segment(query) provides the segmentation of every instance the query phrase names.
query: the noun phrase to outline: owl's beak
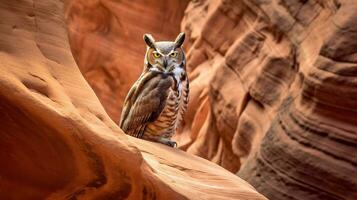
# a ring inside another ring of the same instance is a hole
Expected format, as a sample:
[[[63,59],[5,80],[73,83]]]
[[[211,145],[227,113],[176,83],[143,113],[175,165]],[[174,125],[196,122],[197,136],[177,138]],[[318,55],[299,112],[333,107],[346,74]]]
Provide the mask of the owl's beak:
[[[167,67],[168,63],[166,58],[164,58],[163,63],[163,67],[165,70],[166,71],[167,71]]]

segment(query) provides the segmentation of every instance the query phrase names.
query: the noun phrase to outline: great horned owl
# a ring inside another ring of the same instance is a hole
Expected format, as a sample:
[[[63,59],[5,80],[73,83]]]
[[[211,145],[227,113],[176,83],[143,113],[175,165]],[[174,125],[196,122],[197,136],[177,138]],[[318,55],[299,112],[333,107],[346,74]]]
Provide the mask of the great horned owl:
[[[177,146],[176,142],[170,141],[183,117],[187,108],[189,92],[189,82],[187,77],[185,63],[186,65],[185,55],[182,47],[185,37],[185,33],[180,33],[174,42],[166,41],[155,42],[154,38],[149,34],[144,34],[144,40],[147,45],[147,50],[145,55],[143,72],[134,84],[127,95],[124,104],[119,125],[124,132],[132,136],[140,138],[165,144],[173,147]]]

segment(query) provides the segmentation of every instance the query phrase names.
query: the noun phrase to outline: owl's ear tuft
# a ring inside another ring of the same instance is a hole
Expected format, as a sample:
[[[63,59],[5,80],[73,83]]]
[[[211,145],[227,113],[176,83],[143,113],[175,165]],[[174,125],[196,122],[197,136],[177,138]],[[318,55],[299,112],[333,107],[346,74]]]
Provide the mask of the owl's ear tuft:
[[[185,33],[183,32],[181,32],[177,37],[175,40],[175,46],[176,48],[181,47],[185,39]]]
[[[143,38],[145,42],[150,48],[154,48],[155,50],[155,41],[151,34],[144,34]]]

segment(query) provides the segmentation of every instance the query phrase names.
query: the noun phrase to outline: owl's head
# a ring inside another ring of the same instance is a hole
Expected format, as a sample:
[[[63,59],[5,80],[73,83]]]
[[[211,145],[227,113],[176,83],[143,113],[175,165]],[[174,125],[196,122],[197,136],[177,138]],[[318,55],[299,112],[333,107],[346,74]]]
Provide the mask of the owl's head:
[[[174,41],[163,41],[155,42],[154,38],[149,34],[144,34],[144,40],[147,45],[147,49],[144,61],[145,66],[146,70],[154,71],[158,72],[167,73],[173,73],[176,71],[183,71],[185,67],[185,55],[183,51],[182,47],[185,37],[185,33],[180,33]]]

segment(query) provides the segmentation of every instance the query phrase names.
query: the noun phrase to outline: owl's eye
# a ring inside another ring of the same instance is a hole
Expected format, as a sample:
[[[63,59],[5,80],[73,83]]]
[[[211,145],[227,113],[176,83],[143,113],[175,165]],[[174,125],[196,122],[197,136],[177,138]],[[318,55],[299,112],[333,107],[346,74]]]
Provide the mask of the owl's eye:
[[[177,57],[177,52],[172,52],[171,54],[170,52],[170,57],[174,57],[173,58]]]
[[[162,55],[157,52],[153,52],[153,56],[156,58],[162,57],[160,56]]]

